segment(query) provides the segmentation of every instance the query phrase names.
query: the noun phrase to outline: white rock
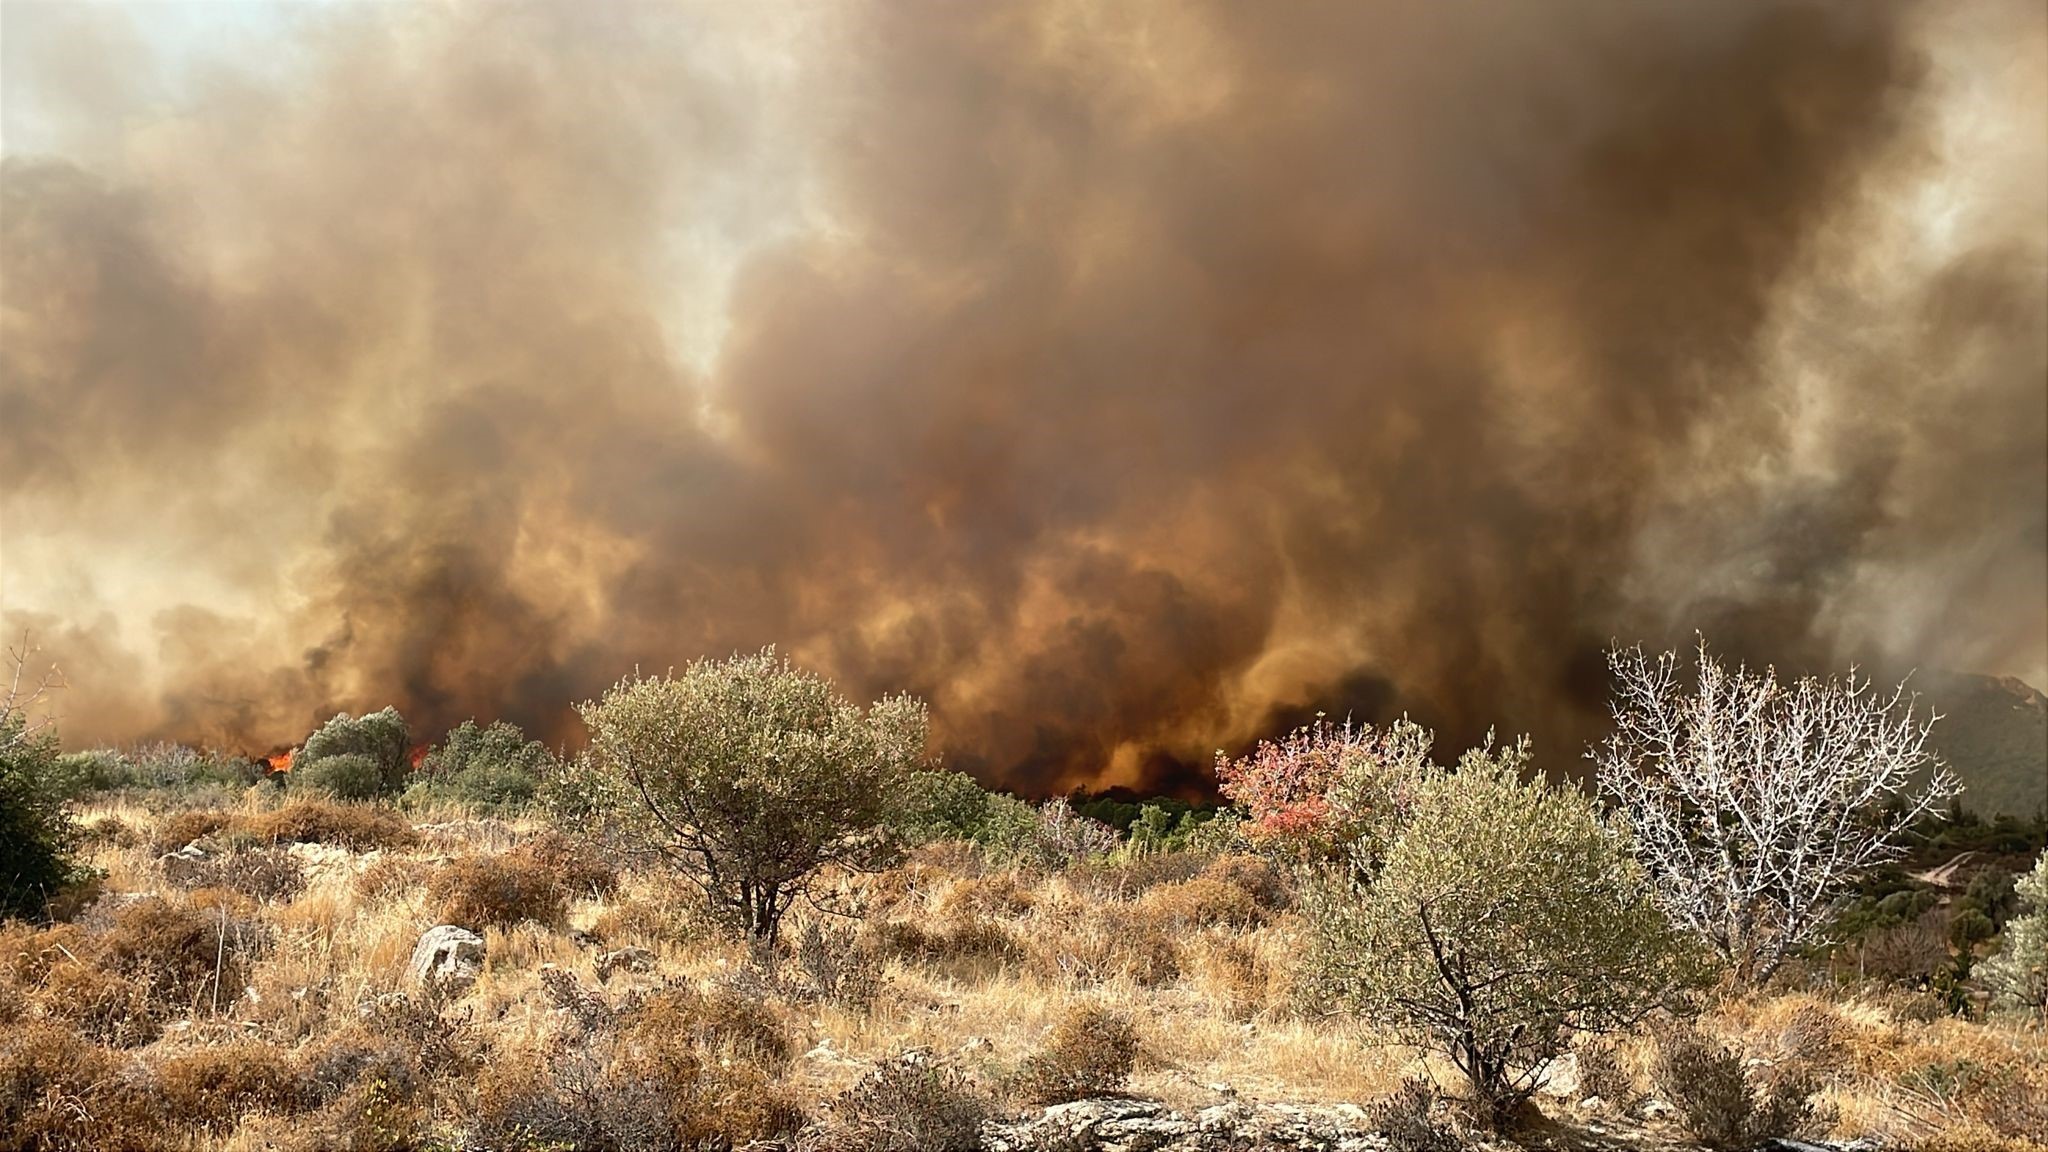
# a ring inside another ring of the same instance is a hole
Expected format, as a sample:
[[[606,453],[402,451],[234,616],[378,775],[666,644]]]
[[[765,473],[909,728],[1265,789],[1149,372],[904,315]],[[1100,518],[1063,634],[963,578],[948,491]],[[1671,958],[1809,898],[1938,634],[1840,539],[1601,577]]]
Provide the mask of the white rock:
[[[408,965],[407,977],[416,982],[436,982],[459,989],[465,988],[481,974],[485,953],[485,942],[481,936],[457,926],[444,924],[433,927],[421,936]]]

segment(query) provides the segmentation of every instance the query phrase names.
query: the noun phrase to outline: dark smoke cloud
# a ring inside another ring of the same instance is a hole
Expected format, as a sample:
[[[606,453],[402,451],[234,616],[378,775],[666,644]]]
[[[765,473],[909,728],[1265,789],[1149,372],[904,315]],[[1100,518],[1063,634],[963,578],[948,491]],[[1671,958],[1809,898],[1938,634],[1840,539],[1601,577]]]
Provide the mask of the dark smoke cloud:
[[[1726,649],[1791,665],[1850,659],[2048,674],[2048,192],[2040,173],[2048,22],[2036,6],[1753,3],[1076,4],[1048,2],[817,8],[528,5],[350,8],[293,22],[261,56],[187,61],[180,82],[54,63],[134,44],[151,12],[9,6],[5,36],[51,62],[10,68],[8,101],[43,109],[52,143],[5,157],[0,451],[9,626],[29,625],[68,671],[71,742],[166,735],[263,747],[295,740],[321,715],[393,702],[426,730],[497,715],[573,740],[568,706],[626,672],[773,642],[866,695],[903,688],[931,699],[951,762],[1038,792],[1084,781],[1186,785],[1209,753],[1324,711],[1380,718],[1409,710],[1459,743],[1493,726],[1531,732],[1559,765],[1596,726],[1604,644],[1707,633]]]

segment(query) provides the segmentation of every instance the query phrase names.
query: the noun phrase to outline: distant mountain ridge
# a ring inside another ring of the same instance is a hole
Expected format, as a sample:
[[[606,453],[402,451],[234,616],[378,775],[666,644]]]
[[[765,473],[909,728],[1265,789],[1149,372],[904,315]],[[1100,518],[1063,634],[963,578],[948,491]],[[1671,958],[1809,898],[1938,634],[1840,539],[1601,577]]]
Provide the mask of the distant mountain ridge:
[[[2028,818],[2048,807],[2048,695],[2016,678],[1936,671],[1913,677],[1908,686],[1919,693],[1923,707],[1930,706],[1943,717],[1932,729],[1930,743],[1949,762],[1966,787],[1961,802],[1970,810],[1988,816],[2002,814]]]

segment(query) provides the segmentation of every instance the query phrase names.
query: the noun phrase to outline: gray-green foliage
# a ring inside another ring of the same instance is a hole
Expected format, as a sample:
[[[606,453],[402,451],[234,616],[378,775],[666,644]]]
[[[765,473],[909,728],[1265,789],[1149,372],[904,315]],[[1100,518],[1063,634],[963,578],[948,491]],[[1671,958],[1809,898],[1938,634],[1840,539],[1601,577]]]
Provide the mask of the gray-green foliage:
[[[2044,853],[2032,871],[2015,885],[2015,892],[2029,910],[2008,920],[1999,951],[1980,966],[1978,972],[1984,984],[1992,991],[1995,1002],[2004,1007],[2028,1009],[2038,1014],[2048,1009],[2048,853]]]
[[[975,841],[989,814],[993,796],[965,773],[942,770],[921,770],[908,773],[889,816],[890,828],[906,842],[915,845],[947,840]]]
[[[907,775],[923,761],[926,729],[925,706],[909,696],[887,697],[864,710],[842,697],[828,680],[782,661],[771,650],[692,664],[679,674],[626,678],[598,700],[578,706],[592,740],[578,786],[565,790],[624,843],[677,863],[704,891],[712,907],[756,937],[772,940],[783,915],[822,867],[836,862],[862,868],[880,862],[890,838],[880,828]]]
[[[10,706],[0,710],[0,917],[41,915],[50,899],[78,874],[71,855],[77,844],[76,830],[65,806],[65,796],[57,768],[58,746],[54,733],[47,729],[35,730],[22,710]]]
[[[54,768],[56,785],[69,797],[78,798],[94,793],[124,789],[172,790],[192,793],[203,789],[238,790],[246,788],[261,779],[261,766],[244,756],[201,750],[178,744],[156,743],[123,750],[104,748],[77,751],[60,756]]]
[[[302,790],[317,791],[345,800],[367,800],[386,794],[386,776],[382,765],[370,756],[361,753],[349,752],[324,756],[303,765],[294,765],[293,786]]]
[[[529,739],[519,727],[501,720],[484,727],[466,720],[422,760],[403,799],[408,805],[443,800],[494,808],[516,808],[534,799],[542,782],[551,776],[556,760],[543,744]]]
[[[409,735],[405,720],[390,706],[357,718],[341,712],[309,736],[294,758],[292,769],[294,782],[310,782],[318,788],[357,798],[398,793],[404,786],[410,767],[408,760]],[[362,757],[323,771],[319,762],[334,757]],[[369,764],[370,772],[366,774],[362,762]]]
[[[988,858],[999,863],[1022,861],[1030,854],[1038,836],[1039,822],[1037,810],[1026,802],[1008,793],[992,793],[989,798],[981,825],[972,839]]]
[[[1495,1120],[1507,1116],[1536,1088],[1543,1069],[1577,1033],[1596,1033],[1631,1027],[1699,977],[1688,942],[1658,910],[1649,881],[1622,836],[1602,822],[1591,801],[1575,789],[1523,777],[1529,754],[1525,743],[1469,751],[1454,772],[1428,768],[1414,789],[1412,813],[1393,832],[1382,854],[1362,843],[1348,863],[1330,868],[1308,888],[1304,905],[1316,933],[1309,968],[1317,988],[1403,1037],[1446,1053],[1469,1079],[1482,1108]]]

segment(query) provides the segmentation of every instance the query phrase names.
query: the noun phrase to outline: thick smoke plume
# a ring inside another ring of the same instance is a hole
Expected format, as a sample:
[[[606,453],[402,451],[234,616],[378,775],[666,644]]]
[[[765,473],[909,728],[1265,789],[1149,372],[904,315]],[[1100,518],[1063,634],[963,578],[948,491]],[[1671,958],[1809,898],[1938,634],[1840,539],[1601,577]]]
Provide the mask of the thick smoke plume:
[[[771,643],[865,695],[903,688],[930,699],[950,762],[1033,792],[1084,782],[1185,786],[1209,755],[1314,713],[1414,714],[1459,742],[1498,723],[1565,765],[1597,723],[1604,644],[1708,635],[1725,651],[1789,665],[1850,659],[2048,677],[2048,20],[2039,4],[1561,3],[1042,3],[977,4],[339,6],[171,47],[148,33],[162,10],[9,5],[0,410],[6,613],[65,668],[68,742],[173,736],[257,749],[296,740],[321,716],[394,703],[424,730],[497,716],[573,741],[570,705],[625,673]]]

